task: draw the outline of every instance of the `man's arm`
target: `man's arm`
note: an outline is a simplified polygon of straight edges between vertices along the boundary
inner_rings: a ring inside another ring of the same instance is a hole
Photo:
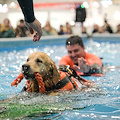
[[[93,73],[99,74],[97,73],[102,73],[102,67],[97,63],[93,63],[95,64],[90,65],[89,72],[85,73],[88,74],[95,74]]]
[[[33,5],[33,0],[17,0],[21,8],[25,18],[25,21],[29,23],[33,22],[35,19]]]
[[[33,40],[34,42],[39,41],[42,35],[42,32],[41,23],[35,18],[34,13],[33,4],[33,0],[18,0],[18,2],[21,8],[24,15],[25,20],[25,24],[26,26],[29,30],[31,34],[33,34],[35,29],[36,32],[34,36],[33,35]]]
[[[79,58],[78,61],[78,66],[76,65],[74,65],[75,70],[81,72],[82,72],[86,74],[100,73],[102,72],[102,68],[101,64],[99,64],[95,62],[95,64],[92,60],[93,63],[89,65],[85,59],[83,58]]]

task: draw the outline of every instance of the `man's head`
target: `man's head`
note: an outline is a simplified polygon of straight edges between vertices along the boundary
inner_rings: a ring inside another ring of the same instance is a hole
[[[25,27],[25,24],[23,19],[20,20],[20,25],[21,27]]]
[[[78,64],[78,58],[82,58],[81,57],[85,58],[84,45],[81,37],[77,36],[72,36],[66,40],[66,46],[68,53],[68,55],[74,63],[74,64]]]
[[[10,26],[10,22],[9,19],[6,18],[4,21],[4,25],[5,27],[9,27]]]

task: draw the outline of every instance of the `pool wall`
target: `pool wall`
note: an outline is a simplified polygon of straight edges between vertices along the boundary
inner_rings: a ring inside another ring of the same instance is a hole
[[[63,36],[42,36],[39,42],[33,42],[32,37],[15,38],[0,38],[0,52],[6,50],[12,50],[13,48],[18,49],[22,47],[26,48],[24,47],[26,46],[33,47],[37,45],[37,46],[52,45],[54,44],[57,45],[65,44],[66,39],[70,37],[70,35],[67,35]],[[83,42],[85,42],[92,39],[93,41],[102,42],[118,43],[120,42],[120,35],[116,34],[98,34],[97,36],[97,34],[91,37],[86,36],[88,35],[83,35],[81,36],[83,40]]]

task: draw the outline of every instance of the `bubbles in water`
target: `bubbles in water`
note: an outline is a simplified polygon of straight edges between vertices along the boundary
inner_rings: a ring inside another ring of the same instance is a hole
[[[118,69],[114,69],[115,68],[112,69],[106,73],[104,77],[96,77],[90,76],[92,77],[86,77],[86,79],[91,80],[92,80],[98,85],[99,89],[95,88],[91,89],[93,88],[88,89],[84,92],[71,92],[67,94],[67,93],[60,95],[52,96],[42,95],[31,98],[29,97],[25,97],[25,95],[21,95],[19,100],[20,104],[31,104],[35,103],[36,104],[40,103],[44,104],[48,104],[61,103],[57,106],[53,107],[55,109],[59,108],[63,109],[67,109],[68,108],[70,110],[70,108],[79,109],[87,107],[93,105],[104,105],[103,108],[108,109],[104,107],[109,106],[115,108],[119,110],[120,102],[120,96],[119,98],[120,92],[120,70]],[[56,66],[58,64],[58,60],[63,56],[67,54],[67,53],[66,49],[64,45],[59,46],[53,45],[54,46],[49,46],[32,48],[28,48],[21,50],[6,51],[0,52],[0,77],[1,81],[0,88],[0,93],[2,93],[1,98],[4,98],[3,95],[6,95],[5,97],[10,94],[13,93],[19,93],[22,89],[25,84],[25,80],[24,80],[19,84],[17,88],[15,87],[11,87],[11,82],[18,76],[21,71],[21,67],[25,62],[29,54],[34,52],[41,51],[46,53],[56,62]],[[104,65],[113,65],[120,66],[119,60],[120,56],[119,52],[120,50],[120,45],[119,43],[113,44],[106,42],[108,43],[100,43],[92,41],[87,42],[89,43],[85,43],[85,47],[87,52],[93,53],[99,56],[99,57],[103,57],[103,61]],[[119,117],[117,112],[116,111],[117,116],[113,115],[110,117],[110,115],[100,114],[96,112],[95,114],[95,111],[98,108],[92,107],[91,106],[91,110],[95,110],[90,113],[88,111],[84,111],[84,114],[79,111],[69,113],[70,111],[63,113],[65,118],[66,115],[68,118],[72,118],[72,116],[77,119],[81,116],[85,118],[86,117],[94,118],[115,118]]]

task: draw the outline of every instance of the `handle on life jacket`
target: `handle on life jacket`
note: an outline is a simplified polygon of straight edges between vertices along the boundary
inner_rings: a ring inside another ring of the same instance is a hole
[[[80,83],[86,85],[86,86],[90,86],[94,84],[94,82],[92,81],[87,80],[83,78],[79,75],[78,75],[74,69],[68,66],[62,65],[61,67],[60,65],[60,70],[68,73],[68,75],[69,73],[71,77],[72,76],[77,79],[78,79]]]
[[[75,70],[71,68],[72,69],[71,74],[71,75],[79,80],[79,82],[80,82],[85,85],[86,86],[90,86],[94,84],[94,82],[92,81],[87,80],[83,78],[79,75],[78,76]],[[70,70],[69,69],[69,71],[70,71]],[[83,82],[81,82],[81,81],[82,81]]]

